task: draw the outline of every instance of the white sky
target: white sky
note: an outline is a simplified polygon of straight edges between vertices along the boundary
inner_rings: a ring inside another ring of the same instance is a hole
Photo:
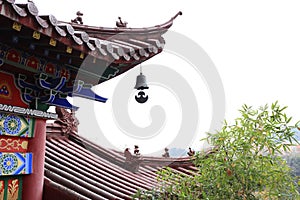
[[[249,1],[239,0],[223,0],[173,1],[160,0],[144,1],[133,0],[129,1],[95,1],[87,0],[83,1],[75,0],[69,1],[53,0],[49,1],[41,0],[35,2],[41,14],[53,14],[58,20],[69,21],[75,17],[75,13],[79,10],[84,14],[83,18],[84,24],[99,26],[114,27],[117,17],[121,16],[123,20],[127,21],[129,27],[145,27],[159,24],[168,20],[180,10],[184,14],[176,19],[171,29],[186,36],[194,41],[203,48],[215,64],[222,79],[226,97],[226,119],[233,120],[238,114],[237,110],[245,103],[256,107],[279,100],[280,104],[289,106],[287,112],[293,119],[294,124],[300,117],[298,94],[299,90],[300,44],[300,14],[299,10],[300,2],[296,0],[253,0]],[[120,78],[106,82],[101,95],[110,99],[115,86]],[[129,108],[130,115],[136,124],[142,126],[149,123],[144,115]],[[154,63],[163,60],[167,61],[168,55],[163,53],[149,60]],[[111,109],[104,108],[105,104],[100,106],[102,115],[109,115]],[[204,121],[200,128],[202,132],[206,132],[210,122]],[[178,106],[170,111],[172,116],[177,115],[181,112]],[[203,115],[211,116],[210,104],[206,110],[200,110]],[[122,149],[125,144],[131,146],[131,142],[123,142],[115,145]],[[176,100],[171,98],[170,102],[176,104]],[[173,124],[177,123],[178,119],[174,119]],[[109,128],[115,125],[109,124]],[[168,131],[171,127],[165,127]],[[135,80],[132,80],[134,86]]]

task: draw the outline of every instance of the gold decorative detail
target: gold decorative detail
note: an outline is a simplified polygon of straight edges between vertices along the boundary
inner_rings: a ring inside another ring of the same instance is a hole
[[[14,179],[8,186],[8,199],[13,200],[17,200],[18,198],[18,192],[19,188],[18,179]]]
[[[38,31],[34,31],[32,37],[38,40],[39,40],[41,36],[39,32]]]
[[[81,53],[80,56],[81,59],[85,58],[84,57],[84,53]]]
[[[20,31],[22,26],[22,25],[16,22],[14,22],[12,28],[17,31]]]
[[[72,48],[68,46],[66,50],[67,53],[71,54],[72,52]]]
[[[20,150],[20,147],[25,150],[26,150],[28,145],[28,141],[24,141],[20,142],[20,139],[15,139],[9,138],[7,139],[3,138],[1,139],[0,140],[0,150]]]
[[[55,39],[51,38],[49,44],[52,46],[56,46],[56,42],[57,43]]]
[[[5,185],[3,180],[0,180],[0,200],[3,200],[4,198],[4,193]]]
[[[21,147],[24,149],[27,149],[28,145],[28,141],[24,141],[21,143]]]

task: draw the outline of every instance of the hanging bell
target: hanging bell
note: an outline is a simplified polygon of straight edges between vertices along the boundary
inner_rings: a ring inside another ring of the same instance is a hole
[[[141,90],[145,89],[149,89],[149,87],[147,85],[146,80],[146,76],[141,73],[139,74],[141,75],[138,75],[136,80],[136,84],[134,88],[134,89]]]

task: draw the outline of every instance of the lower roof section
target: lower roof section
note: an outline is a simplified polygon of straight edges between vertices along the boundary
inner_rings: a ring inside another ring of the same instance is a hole
[[[101,147],[75,134],[64,135],[60,130],[60,125],[56,124],[48,124],[47,129],[46,154],[45,161],[44,200],[62,199],[66,200],[71,199],[132,199],[132,196],[139,190],[150,190],[159,186],[156,172],[166,166],[170,166],[175,172],[189,175],[193,175],[197,170],[189,158],[178,158],[180,159],[168,158],[140,157],[138,170],[134,172],[126,170],[126,165],[125,158],[122,153]]]

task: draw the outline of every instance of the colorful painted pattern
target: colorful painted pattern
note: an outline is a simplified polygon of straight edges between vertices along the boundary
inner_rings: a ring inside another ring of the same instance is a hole
[[[70,72],[66,67],[50,62],[48,62],[44,59],[40,58],[30,55],[27,53],[20,51],[17,50],[4,45],[0,44],[0,63],[2,66],[5,60],[9,62],[17,63],[21,65],[19,66],[24,66],[27,70],[32,71],[47,72],[52,75],[56,77],[66,77],[67,80],[70,79]]]
[[[12,179],[8,180],[8,190],[7,199],[12,200],[17,200],[18,198],[19,182],[19,180],[17,179]]]
[[[0,156],[0,176],[12,175],[27,174],[31,174],[32,172],[32,153],[2,153],[1,151]]]
[[[10,63],[15,63],[20,64],[17,66],[24,68],[29,71],[47,73],[45,74],[51,75],[55,77],[65,77],[67,81],[68,80],[73,79],[71,78],[73,72],[73,76],[74,76],[74,72],[71,71],[70,68],[77,69],[77,67],[69,65],[70,64],[64,65],[62,65],[57,63],[49,62],[46,60],[42,58],[31,55],[26,52],[23,52],[12,48],[0,43],[0,66],[4,64],[5,62]],[[108,66],[103,74],[101,74],[101,79],[106,80],[110,79],[118,75],[120,71],[117,67],[109,66]],[[70,84],[72,84],[71,81]]]
[[[5,136],[1,136],[0,139],[0,152],[20,152],[25,153],[27,151],[28,143],[28,138],[13,137]],[[1,197],[0,199],[1,200]]]
[[[10,177],[0,177],[0,200],[16,200],[21,199],[22,189],[22,177],[8,176]]]
[[[1,71],[0,72],[0,103],[2,104],[6,104],[16,106],[25,107],[23,108],[28,108],[28,104],[25,103],[22,99],[22,95],[21,91],[16,85],[16,80],[14,75]],[[0,51],[0,57],[1,55],[1,49]]]
[[[0,180],[0,200],[3,200],[4,198],[5,188],[5,184],[4,180]]]
[[[0,113],[0,135],[14,136],[23,137],[33,137],[34,127],[34,119],[23,116],[21,116],[10,114]]]

